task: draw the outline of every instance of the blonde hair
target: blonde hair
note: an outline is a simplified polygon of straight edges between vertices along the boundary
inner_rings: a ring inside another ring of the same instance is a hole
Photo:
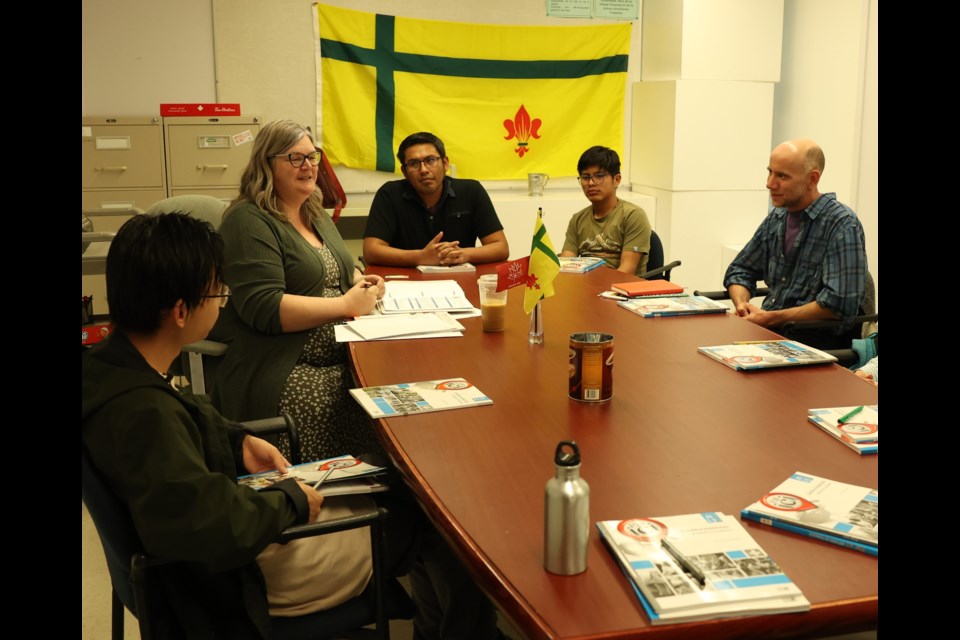
[[[313,140],[311,132],[301,125],[291,120],[278,120],[265,125],[256,137],[249,162],[242,175],[239,195],[224,214],[226,218],[236,205],[245,202],[250,202],[282,221],[288,222],[287,217],[279,208],[274,187],[272,162],[280,161],[284,159],[271,157],[285,152],[305,136]],[[300,211],[301,221],[308,227],[314,218],[319,217],[323,211],[322,202],[322,195],[318,187],[303,204]]]

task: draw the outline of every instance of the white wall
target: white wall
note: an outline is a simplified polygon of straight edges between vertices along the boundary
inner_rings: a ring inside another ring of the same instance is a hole
[[[785,0],[783,57],[781,79],[775,90],[773,138],[771,144],[797,137],[813,138],[822,146],[826,157],[826,166],[820,185],[821,192],[836,192],[839,199],[857,211],[865,230],[870,270],[878,281],[878,0]]]
[[[166,0],[161,3],[144,0],[82,0],[82,115],[155,115],[161,102],[239,101],[245,113],[271,118],[290,117],[316,125],[316,60],[312,42],[311,0]],[[878,277],[878,0],[785,0],[781,81],[776,85],[772,143],[798,136],[815,138],[825,149],[828,165],[821,185],[857,210],[866,230],[871,271]],[[332,4],[415,17],[495,23],[574,24],[578,21],[545,18],[543,0],[487,0],[483,2],[413,3],[406,0],[326,0]],[[337,170],[348,192],[369,192],[389,176]],[[641,41],[638,22],[634,27],[628,83],[639,80]],[[575,187],[573,179],[551,181],[551,187]],[[628,176],[630,145],[626,141],[622,151]],[[761,186],[766,158],[758,159],[758,181]],[[751,228],[758,213],[743,212]],[[498,188],[521,188],[521,184],[501,183]],[[629,102],[624,112],[629,120],[631,110]],[[624,127],[630,141],[630,121]]]
[[[81,69],[82,116],[159,116],[159,104],[174,102],[215,102],[215,90],[212,15],[209,1],[185,0],[82,0]]]

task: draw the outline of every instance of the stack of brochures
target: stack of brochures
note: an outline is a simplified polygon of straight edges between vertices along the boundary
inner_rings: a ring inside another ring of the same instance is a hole
[[[742,511],[741,517],[777,528],[878,556],[878,490],[829,480],[806,473],[796,472],[784,482]]]
[[[678,295],[642,297],[619,302],[617,305],[644,318],[709,314],[722,314],[728,312],[729,308],[706,297],[682,294]]]
[[[387,491],[390,487],[380,480],[387,471],[386,467],[372,465],[350,455],[295,465],[288,468],[285,473],[275,470],[239,477],[238,484],[261,490],[283,480],[292,478],[311,485],[324,496],[329,497],[343,495],[373,493]]]
[[[749,534],[736,518],[720,513],[708,512],[688,515],[601,522],[597,523],[602,538],[617,559],[653,625],[736,616],[808,611],[811,605],[800,590]]]
[[[423,280],[419,281],[386,281],[384,297],[376,303],[379,313],[388,314],[444,311],[448,312],[471,311],[475,309],[466,297],[464,291],[456,280]]]
[[[859,454],[873,454],[878,453],[878,405],[867,405],[865,406],[854,406],[812,409],[808,410],[808,420]]]
[[[372,418],[380,418],[485,405],[489,405],[494,402],[464,378],[450,378],[446,379],[351,389],[350,393]]]
[[[576,273],[584,273],[603,266],[607,263],[603,258],[583,256],[584,257],[559,257],[561,272]]]
[[[714,359],[731,368],[742,371],[793,366],[821,364],[836,362],[837,357],[798,342],[786,340],[770,340],[768,341],[758,341],[736,342],[726,345],[699,347],[697,351]]]

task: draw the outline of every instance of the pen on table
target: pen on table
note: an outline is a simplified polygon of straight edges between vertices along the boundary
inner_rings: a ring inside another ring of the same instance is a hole
[[[858,406],[842,416],[838,420],[838,424],[844,424],[863,410],[865,406]]]
[[[409,279],[409,276],[405,275],[395,274],[391,274],[383,276],[385,280],[388,279]]]
[[[320,479],[315,482],[312,486],[313,489],[318,490],[321,485],[334,470],[332,466],[331,468],[326,470],[320,478]]]
[[[680,564],[682,568],[690,574],[701,586],[705,586],[706,578],[702,571],[697,567],[666,538],[661,538],[661,547]]]

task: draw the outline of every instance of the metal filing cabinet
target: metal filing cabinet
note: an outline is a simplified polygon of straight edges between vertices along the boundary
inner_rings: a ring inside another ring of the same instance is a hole
[[[260,129],[260,118],[239,116],[235,117],[172,117],[164,119],[167,171],[170,196],[189,194],[210,195],[230,202],[237,196],[242,173],[248,163],[254,140]]]
[[[160,117],[83,117],[82,122],[82,210],[145,208],[166,196],[163,135]],[[119,217],[105,222],[110,226],[101,228],[101,221],[95,221],[97,231],[113,231],[127,218]]]
[[[163,131],[160,116],[128,117],[104,117],[82,117],[82,211],[99,212],[89,215],[97,232],[116,232],[129,217],[128,211],[133,208],[144,209],[166,196],[165,165]],[[101,314],[108,313],[104,275],[100,274],[82,274],[82,295],[94,295],[94,313]]]

